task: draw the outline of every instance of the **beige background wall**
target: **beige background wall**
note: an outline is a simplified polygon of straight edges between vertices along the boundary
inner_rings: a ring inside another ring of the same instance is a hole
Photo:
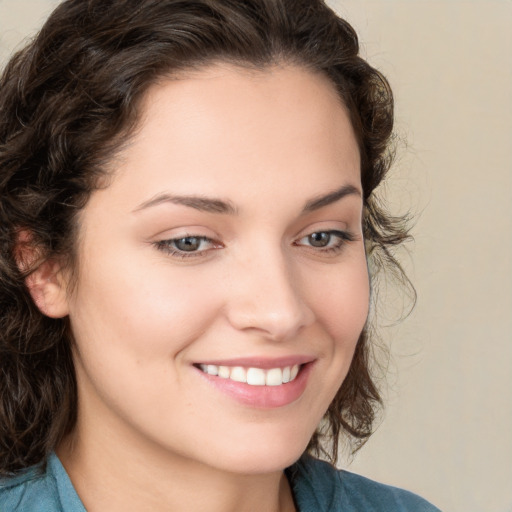
[[[402,324],[384,332],[393,352],[386,417],[380,428],[349,468],[353,471],[418,492],[447,512],[512,512],[512,146],[512,2],[508,0],[333,0],[329,2],[356,27],[362,42],[363,54],[389,77],[396,95],[398,133],[407,138],[408,147],[403,147],[388,190],[395,209],[411,208],[417,215],[412,256],[403,258],[420,296],[414,313]],[[52,0],[0,0],[0,62],[28,35],[36,29],[56,2]]]
[[[388,331],[395,359],[395,386],[389,393],[391,402],[381,428],[357,458],[351,469],[418,491],[449,512],[512,512],[512,1],[403,0],[340,0],[331,2],[359,31],[367,58],[388,75],[396,94],[398,131],[407,137],[409,148],[402,151],[395,178],[389,184],[396,207],[411,206],[418,213],[412,259],[408,266],[419,295],[417,306],[411,317],[399,328]]]

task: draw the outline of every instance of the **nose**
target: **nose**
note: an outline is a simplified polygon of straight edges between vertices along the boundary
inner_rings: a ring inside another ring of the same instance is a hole
[[[281,252],[276,250],[263,252],[241,261],[231,268],[229,282],[230,297],[227,302],[227,316],[231,325],[238,330],[247,331],[253,331],[259,335],[274,341],[280,341],[292,338],[303,328],[314,323],[314,312],[306,303],[304,293],[301,288],[297,273]]]

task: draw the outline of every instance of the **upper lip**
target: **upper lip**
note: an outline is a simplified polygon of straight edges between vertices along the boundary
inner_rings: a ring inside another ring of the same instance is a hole
[[[245,357],[225,359],[203,360],[197,362],[197,364],[236,367],[251,367],[264,369],[281,368],[313,362],[316,358],[309,355],[292,355],[275,358],[265,357]]]

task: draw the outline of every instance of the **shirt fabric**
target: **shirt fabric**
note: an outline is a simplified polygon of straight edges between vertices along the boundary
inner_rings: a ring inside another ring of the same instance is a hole
[[[343,470],[338,470],[329,464],[306,455],[285,471],[292,488],[298,512],[441,512],[437,508],[413,493],[400,489],[382,484]],[[21,474],[11,478],[0,480],[0,512],[87,512],[77,494],[64,468],[56,455],[52,453],[48,459],[45,471],[38,467],[30,468]]]

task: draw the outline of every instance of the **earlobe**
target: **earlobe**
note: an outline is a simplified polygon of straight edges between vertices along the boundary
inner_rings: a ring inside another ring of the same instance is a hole
[[[25,283],[34,302],[40,311],[45,315],[52,318],[62,318],[68,314],[68,308],[67,287],[66,282],[61,264],[55,259],[49,259],[38,262],[40,251],[36,248],[32,242],[33,238],[29,232],[23,230],[18,234],[15,255],[16,253],[16,261],[20,271],[25,272],[29,271],[29,275],[25,279]],[[31,272],[30,270],[35,266]]]

